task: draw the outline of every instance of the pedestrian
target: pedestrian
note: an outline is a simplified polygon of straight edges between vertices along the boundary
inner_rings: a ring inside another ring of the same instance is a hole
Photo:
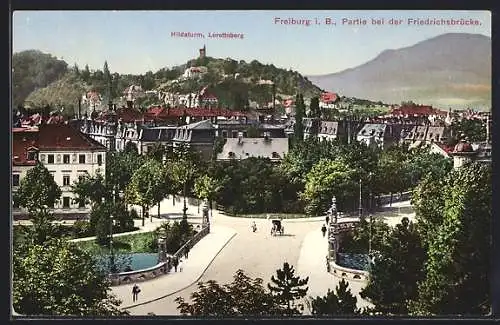
[[[134,302],[138,300],[138,295],[140,292],[141,291],[138,285],[136,284],[135,283],[132,290],[133,298],[133,302]]]
[[[188,245],[185,249],[184,256],[185,259],[189,258],[188,257],[189,251],[190,250]]]
[[[326,216],[326,224],[329,224],[329,220],[330,220],[329,216]]]
[[[184,260],[180,259],[178,267],[179,267],[179,272],[182,272],[183,270],[183,261]]]
[[[327,229],[324,223],[321,229],[322,233],[323,233],[323,237],[325,237]]]
[[[177,257],[175,255],[172,262],[173,262],[174,269],[176,273],[177,272],[177,268],[179,264],[179,261]]]

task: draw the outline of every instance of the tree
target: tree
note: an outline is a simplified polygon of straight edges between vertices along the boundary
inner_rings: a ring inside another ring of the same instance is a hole
[[[250,138],[256,138],[260,137],[260,133],[258,128],[252,125],[248,127],[246,131],[247,133],[247,137]]]
[[[319,105],[319,98],[317,97],[313,97],[311,100],[309,110],[309,117],[314,118],[321,118],[321,113]]]
[[[370,300],[374,305],[374,311],[380,312],[384,314],[399,315],[404,315],[408,314],[407,301],[417,298],[417,283],[423,278],[424,272],[422,265],[424,264],[426,257],[425,251],[421,244],[421,239],[416,227],[407,218],[403,218],[402,222],[395,227],[391,232],[389,236],[386,236],[383,245],[377,249],[378,254],[370,269],[370,279],[368,285],[362,290],[360,294],[362,298]]]
[[[91,73],[88,64],[86,64],[83,71],[82,70],[81,76],[83,81],[88,82],[90,81]]]
[[[144,157],[134,152],[113,152],[107,154],[106,161],[106,182],[108,187],[113,188],[117,191],[117,193],[124,191],[131,180],[133,174],[144,162]]]
[[[87,172],[86,174],[81,176],[73,183],[72,187],[72,191],[75,195],[74,202],[81,204],[85,204],[85,205],[90,203],[94,204],[102,202],[103,199],[110,199],[111,197],[110,192],[106,186],[103,175],[99,173],[92,176]]]
[[[345,234],[342,240],[342,244],[340,248],[341,252],[362,254],[366,254],[371,246],[372,251],[380,252],[383,248],[387,238],[390,234],[391,230],[390,226],[382,220],[362,218],[355,230]]]
[[[304,287],[308,284],[309,276],[302,280],[299,276],[295,276],[295,269],[286,262],[285,262],[282,269],[277,270],[276,277],[273,275],[271,279],[272,284],[268,282],[268,288],[283,308],[286,308],[285,314],[289,316],[301,314],[301,312],[305,307],[301,304],[296,304],[294,301],[305,297],[307,293],[308,287]]]
[[[136,155],[138,155],[138,149],[136,144],[131,141],[129,141],[125,144],[124,153],[130,153]]]
[[[421,148],[420,150],[416,150],[410,155],[406,164],[407,168],[407,177],[410,181],[410,186],[416,186],[421,181],[423,177],[429,174],[435,175],[438,178],[444,178],[451,170],[453,165],[450,159],[436,153],[430,153],[427,148]]]
[[[379,157],[378,162],[374,175],[374,191],[378,193],[400,193],[407,189],[409,185],[409,179],[407,163],[408,161],[408,154],[405,148],[398,146],[393,146],[381,152]]]
[[[307,204],[305,210],[308,215],[322,215],[328,209],[332,196],[336,196],[339,209],[344,210],[356,195],[357,184],[353,177],[355,171],[348,166],[345,162],[339,159],[333,160],[322,159],[315,165],[307,175],[305,189],[300,198]]]
[[[17,313],[26,315],[77,316],[101,316],[122,315],[127,314],[119,310],[120,301],[109,294],[110,284],[103,273],[96,272],[96,265],[90,253],[80,250],[73,244],[57,239],[43,245],[29,245],[17,248],[13,258],[13,306]]]
[[[161,164],[154,160],[148,160],[138,169],[134,173],[125,191],[125,199],[130,204],[136,204],[142,206],[142,211],[143,227],[144,225],[146,211],[148,211],[150,206],[155,203],[156,198],[154,193],[162,189],[162,178],[163,173]]]
[[[430,211],[442,211],[442,218],[435,225],[436,229],[435,236],[429,239],[427,254],[428,258],[425,267],[425,279],[418,284],[418,298],[409,303],[410,314],[421,315],[452,314],[468,315],[473,314],[488,314],[491,310],[490,285],[490,264],[492,205],[492,196],[491,167],[476,162],[468,164],[451,172],[446,178],[442,190],[442,200],[433,203],[442,207],[436,207]],[[429,220],[426,215],[417,217]]]
[[[253,279],[244,274],[244,270],[238,270],[235,274],[232,282],[224,285],[219,285],[216,281],[210,280],[205,283],[201,282],[198,283],[198,291],[191,294],[192,303],[188,303],[181,297],[175,298],[178,308],[183,315],[200,316],[232,317],[237,316],[262,316],[279,315],[283,312],[277,302],[270,293],[266,291],[262,284],[263,280],[260,278]]]
[[[212,200],[214,200],[217,194],[222,188],[219,184],[217,180],[207,175],[202,176],[197,178],[195,182],[194,190],[198,198],[200,198],[204,200],[208,200],[210,208],[212,208]]]
[[[134,222],[132,216],[128,211],[126,206],[121,202],[106,201],[94,204],[90,213],[90,222],[89,226],[91,233],[95,234],[97,243],[101,245],[105,245],[109,244],[109,240],[112,228],[122,232],[134,229]],[[116,224],[112,226],[114,220]]]
[[[348,283],[343,278],[336,287],[335,292],[329,289],[326,295],[322,297],[318,296],[311,301],[312,314],[316,316],[324,316],[347,315],[359,314],[359,311],[356,306],[357,300],[356,296],[353,295],[348,287]]]
[[[171,165],[171,177],[175,184],[177,188],[182,189],[184,200],[183,215],[183,219],[187,219],[187,213],[186,215],[187,208],[186,197],[188,193],[188,187],[189,183],[195,176],[196,171],[196,167],[194,163],[186,156],[182,156],[179,160],[173,161]]]
[[[149,158],[154,159],[161,163],[162,163],[164,158],[166,154],[166,150],[164,146],[160,143],[155,143],[150,150],[149,149],[146,155]]]
[[[295,139],[299,142],[303,141],[304,136],[303,129],[303,119],[305,115],[305,109],[302,95],[301,94],[297,94],[295,102],[295,116],[294,135]]]
[[[35,166],[27,172],[26,176],[21,180],[20,185],[14,196],[14,201],[22,207],[26,208],[30,214],[32,214],[43,209],[45,207],[53,207],[55,203],[60,197],[62,193],[61,190],[55,181],[51,173],[39,161]]]
[[[68,65],[64,60],[60,60],[49,54],[36,50],[28,50],[12,54],[12,97],[13,107],[23,104],[30,94],[37,89],[46,87],[66,74],[68,70]]]

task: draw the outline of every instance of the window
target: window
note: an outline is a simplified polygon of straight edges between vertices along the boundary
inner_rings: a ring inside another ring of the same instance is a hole
[[[234,152],[229,152],[228,154],[229,158],[234,158],[235,156]]]
[[[97,156],[97,162],[100,167],[102,164],[102,156],[103,155],[99,154]],[[148,147],[148,151],[150,150]]]
[[[276,152],[272,152],[272,158],[276,159],[280,157],[278,153]]]
[[[79,203],[79,208],[85,208],[85,203],[81,201]]]
[[[54,156],[53,154],[49,154],[47,157],[47,163],[49,164],[53,164],[54,162]]]
[[[64,176],[63,177],[63,186],[69,186],[70,184],[70,176],[66,175]]]
[[[70,197],[63,197],[63,208],[69,208],[70,206]]]
[[[228,132],[226,131],[222,131],[222,136],[223,138],[227,138],[228,136]]]
[[[19,186],[20,179],[20,175],[18,174],[13,174],[13,178],[12,183],[13,186]]]
[[[37,152],[33,150],[29,150],[27,156],[27,160],[32,161],[37,159]]]
[[[80,154],[79,157],[79,163],[81,164],[85,164],[85,156],[84,154]]]
[[[65,164],[69,164],[70,162],[70,156],[69,154],[65,154],[64,156],[63,154],[63,163]]]

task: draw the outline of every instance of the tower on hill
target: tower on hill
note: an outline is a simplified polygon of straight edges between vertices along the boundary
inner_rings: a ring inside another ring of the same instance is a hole
[[[199,58],[202,59],[206,57],[206,47],[204,44],[204,47],[200,49],[199,50]]]

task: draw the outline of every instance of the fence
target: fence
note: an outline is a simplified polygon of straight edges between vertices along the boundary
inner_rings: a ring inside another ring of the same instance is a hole
[[[379,199],[380,204],[383,205],[389,204],[397,202],[410,200],[412,195],[412,191],[406,191],[408,192],[397,193],[393,193],[385,195],[380,196]]]
[[[339,277],[344,278],[347,280],[362,281],[368,281],[370,276],[369,272],[360,270],[353,269],[341,266],[335,263],[334,261],[327,258],[327,271]]]
[[[168,273],[172,266],[167,262],[162,262],[150,268],[139,270],[126,272],[122,272],[117,274],[110,274],[109,277],[113,286],[143,281],[155,278],[161,275]],[[178,258],[183,257],[187,249],[189,249],[198,243],[201,239],[207,235],[210,231],[209,226],[206,226],[192,238],[176,251],[172,256]]]

